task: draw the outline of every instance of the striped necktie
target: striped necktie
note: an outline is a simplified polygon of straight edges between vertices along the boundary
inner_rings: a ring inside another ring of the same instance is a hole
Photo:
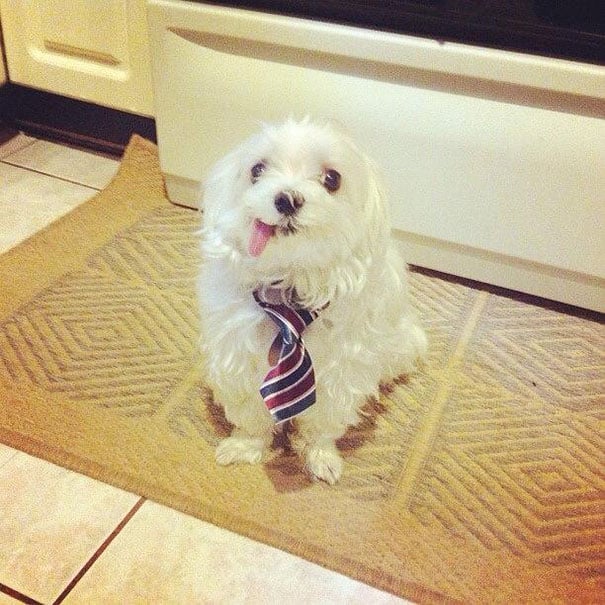
[[[276,423],[284,422],[300,414],[316,401],[314,370],[310,356],[304,345],[302,333],[307,326],[311,324],[319,314],[319,310],[311,311],[304,309],[294,308],[292,302],[286,303],[287,295],[281,295],[281,302],[275,302],[275,289],[271,288],[271,292],[264,288],[253,292],[256,301],[278,328],[278,333],[270,349],[276,348],[279,352],[278,360],[265,377],[260,389],[261,396]]]

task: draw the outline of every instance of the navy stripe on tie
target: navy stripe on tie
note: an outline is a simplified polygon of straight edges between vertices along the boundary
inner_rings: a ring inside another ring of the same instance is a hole
[[[283,422],[292,418],[300,414],[313,405],[316,400],[316,392],[314,390],[304,398],[288,407],[283,409],[279,409],[271,412],[273,417],[276,422]]]

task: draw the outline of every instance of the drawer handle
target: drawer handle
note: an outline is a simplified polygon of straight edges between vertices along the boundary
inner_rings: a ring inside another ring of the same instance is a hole
[[[62,43],[50,40],[44,40],[44,47],[49,51],[71,56],[72,56],[107,65],[115,66],[119,65],[121,61],[109,53],[105,53]]]

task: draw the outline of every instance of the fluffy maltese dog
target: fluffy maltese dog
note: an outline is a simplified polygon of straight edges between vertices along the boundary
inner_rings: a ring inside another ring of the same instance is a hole
[[[406,268],[391,242],[387,205],[374,165],[351,140],[332,125],[306,120],[266,126],[217,163],[208,177],[203,198],[202,265],[199,286],[202,326],[202,345],[208,381],[234,430],[217,446],[216,459],[219,464],[259,463],[278,426],[293,421],[292,443],[313,477],[334,484],[342,474],[343,463],[335,442],[360,419],[360,411],[368,399],[378,395],[379,384],[410,372],[426,349],[426,337],[409,303]]]

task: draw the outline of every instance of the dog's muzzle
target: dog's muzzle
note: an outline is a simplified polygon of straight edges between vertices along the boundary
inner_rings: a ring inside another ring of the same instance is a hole
[[[277,194],[274,199],[274,204],[277,211],[284,216],[292,216],[301,208],[304,203],[304,198],[298,191],[286,190]]]

